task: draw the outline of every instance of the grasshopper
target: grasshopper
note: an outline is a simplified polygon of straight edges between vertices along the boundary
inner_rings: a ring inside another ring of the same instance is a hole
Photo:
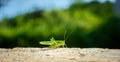
[[[68,38],[70,35],[75,29],[75,27],[67,36],[66,38],[66,31],[65,30],[64,36],[64,40],[55,40],[53,36],[50,40],[51,41],[40,41],[39,44],[44,45],[50,45],[49,48],[54,48],[63,47],[61,48],[67,47],[66,43],[65,42],[67,38],[68,40]]]
[[[64,40],[55,40],[53,36],[50,40],[51,41],[43,41],[39,42],[39,44],[46,45],[50,45],[49,48],[55,48],[62,47],[63,48],[68,46],[66,45]]]

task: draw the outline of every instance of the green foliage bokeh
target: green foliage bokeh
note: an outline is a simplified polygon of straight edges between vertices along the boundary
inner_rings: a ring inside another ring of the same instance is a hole
[[[31,13],[28,13],[24,15],[20,15],[10,19],[4,19],[4,20],[0,22],[0,47],[7,47],[5,48],[12,47],[44,47],[41,45],[39,45],[39,42],[44,40],[48,40],[52,37],[53,37],[57,40],[65,40],[68,47],[104,47],[112,48],[112,43],[113,43],[117,44],[119,39],[117,37],[119,37],[119,31],[117,26],[115,26],[117,22],[112,21],[115,20],[117,19],[115,18],[110,19],[111,21],[112,22],[109,22],[109,18],[111,18],[113,14],[112,11],[112,3],[108,2],[104,3],[100,3],[95,1],[94,2],[83,4],[76,3],[76,4],[71,5],[71,7],[65,10],[57,10],[49,11],[37,10]],[[114,29],[114,31],[113,33],[117,33],[116,40],[117,38],[116,42],[112,42],[115,41],[114,38],[112,38],[112,31],[110,31]],[[110,23],[116,23],[111,25],[110,26],[114,28],[109,28],[108,29]],[[115,48],[119,48],[118,44]],[[111,32],[106,32],[109,31]],[[117,20],[119,20],[118,18]],[[64,37],[65,35],[65,39]],[[108,11],[109,10],[111,11]]]

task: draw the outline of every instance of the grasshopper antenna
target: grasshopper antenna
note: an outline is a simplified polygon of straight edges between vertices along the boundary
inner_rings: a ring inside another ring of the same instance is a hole
[[[73,33],[76,28],[76,26],[67,36],[67,30],[65,30],[64,35],[64,40],[65,42],[72,33]],[[65,46],[66,47],[67,47],[66,43]]]
[[[67,47],[66,42],[65,44],[67,32],[65,29],[64,36],[64,41],[65,45],[63,46]]]

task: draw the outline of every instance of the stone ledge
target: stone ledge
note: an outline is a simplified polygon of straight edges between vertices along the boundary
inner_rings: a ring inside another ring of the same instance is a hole
[[[0,48],[0,62],[120,62],[120,49],[110,49],[94,48],[82,48],[84,49],[78,48],[58,48],[54,49],[44,48],[18,48],[8,49]]]

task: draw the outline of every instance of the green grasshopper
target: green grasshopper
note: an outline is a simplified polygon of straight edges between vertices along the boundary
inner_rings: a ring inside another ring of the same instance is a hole
[[[55,40],[53,36],[50,40],[51,41],[43,41],[39,42],[39,44],[46,45],[50,45],[49,48],[54,48],[63,47],[63,48],[68,46],[66,45],[64,40]]]
[[[39,44],[44,45],[51,45],[47,48],[55,48],[62,47],[63,48],[68,46],[66,45],[65,41],[67,39],[70,35],[75,29],[75,27],[69,34],[66,38],[66,39],[65,38],[66,34],[66,30],[64,36],[64,38],[65,40],[60,40],[55,40],[53,36],[50,40],[51,41],[40,41]]]

